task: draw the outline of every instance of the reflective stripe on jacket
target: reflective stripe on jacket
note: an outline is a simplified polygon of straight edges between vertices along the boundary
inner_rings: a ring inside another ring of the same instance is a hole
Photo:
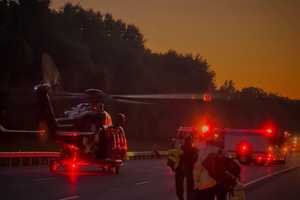
[[[172,149],[168,151],[168,159],[174,162],[174,169],[178,169],[177,168],[179,165],[180,160],[181,156],[183,153],[184,152],[180,149]]]
[[[209,144],[201,143],[200,143],[196,145],[196,146],[198,150],[198,157],[196,162],[194,166],[193,174],[194,182],[194,189],[196,189],[200,190],[212,187],[216,185],[216,181],[209,175],[208,171],[204,168],[202,164],[203,162],[210,153],[217,153],[219,150],[219,148],[215,146]]]

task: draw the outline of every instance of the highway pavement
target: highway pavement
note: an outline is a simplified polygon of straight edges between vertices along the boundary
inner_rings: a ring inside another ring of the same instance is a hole
[[[36,200],[40,199],[59,200],[84,199],[103,199],[116,200],[120,199],[141,200],[176,200],[174,185],[174,179],[172,171],[166,165],[166,161],[162,159],[158,160],[144,160],[128,161],[118,175],[100,173],[96,168],[91,167],[83,169],[78,173],[71,173],[61,172],[57,174],[50,174],[47,166],[39,167],[26,167],[6,169],[0,169],[0,200],[13,199],[32,199]],[[289,181],[296,184],[300,188],[300,171],[296,170],[279,176],[278,178],[272,178],[265,184],[258,183],[256,188],[251,186],[247,192],[248,199],[267,199],[263,191],[270,193],[275,190],[279,193],[283,195],[289,191],[288,185]],[[297,164],[294,158],[285,166],[243,166],[241,180],[243,184],[261,177]],[[291,188],[295,192],[300,194],[300,189]],[[283,189],[281,193],[279,189]]]
[[[271,178],[267,180],[260,183],[254,185],[249,188],[248,188],[246,193],[247,199],[260,200],[299,200],[300,198],[300,169],[297,169]]]

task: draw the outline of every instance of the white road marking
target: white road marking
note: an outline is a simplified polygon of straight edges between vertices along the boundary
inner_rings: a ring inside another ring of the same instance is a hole
[[[79,195],[76,195],[72,196],[59,199],[57,200],[71,200],[78,199],[81,197]]]
[[[252,186],[251,185],[255,184],[264,180],[272,177],[275,176],[279,175],[284,173],[295,169],[300,168],[300,166],[293,166],[295,167],[290,167],[286,169],[280,170],[268,175],[263,176],[261,177],[248,182],[249,183],[243,184],[244,189],[246,187]]]
[[[149,183],[149,181],[140,181],[142,182],[137,182],[136,184],[137,186],[142,185]]]

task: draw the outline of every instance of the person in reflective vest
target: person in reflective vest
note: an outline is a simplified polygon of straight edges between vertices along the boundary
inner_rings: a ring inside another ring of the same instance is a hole
[[[168,151],[168,157],[167,164],[175,173],[175,182],[176,194],[178,198],[178,200],[184,200],[184,173],[182,161],[181,156],[183,155],[183,151],[181,148],[180,144],[177,144],[176,141],[173,141],[173,148]]]
[[[115,159],[120,159],[124,160],[126,158],[127,148],[127,141],[124,129],[123,128],[124,125],[126,120],[126,116],[124,114],[120,113],[119,112],[116,116],[115,124],[113,126],[109,127],[107,133],[108,134],[107,136],[109,139],[109,146],[111,153],[111,157]]]
[[[186,138],[185,137],[184,143],[182,147],[183,153],[181,157],[184,172],[184,176],[186,179],[186,187],[187,191],[186,192],[187,196],[187,200],[192,200],[193,198],[193,190],[194,186],[193,173],[194,165],[197,160],[198,155],[198,151],[193,145],[193,138],[194,137],[190,136]]]
[[[198,150],[198,157],[194,165],[193,173],[194,185],[194,199],[197,200],[214,200],[216,193],[217,182],[210,174],[208,169],[206,168],[207,159],[209,155],[216,154],[220,151],[220,148],[210,143],[213,139],[213,134],[211,135],[207,135],[204,137],[200,137],[197,140],[195,145]]]

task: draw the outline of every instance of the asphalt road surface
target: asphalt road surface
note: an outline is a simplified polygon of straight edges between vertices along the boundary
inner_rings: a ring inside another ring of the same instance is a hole
[[[80,173],[74,174],[62,172],[58,174],[50,174],[47,167],[28,167],[5,169],[0,169],[0,199],[35,199],[63,200],[80,199],[102,199],[117,200],[122,199],[139,200],[143,199],[148,200],[176,200],[175,194],[173,174],[166,166],[166,160],[142,160],[140,161],[128,161],[121,170],[119,175],[104,174],[91,167],[83,170]],[[289,192],[300,193],[300,171],[298,170],[281,175],[277,178],[272,178],[262,185],[258,184],[258,187],[251,187],[247,193],[248,199],[276,199],[267,196],[275,191],[280,194],[279,199],[290,199],[288,198],[280,198]],[[245,183],[265,175],[270,174],[295,164],[294,160],[285,166],[243,166],[241,181]],[[296,184],[290,188],[287,183]]]
[[[248,189],[246,193],[247,199],[264,200],[299,200],[300,198],[300,169],[297,169],[269,179],[261,183],[254,185]]]

